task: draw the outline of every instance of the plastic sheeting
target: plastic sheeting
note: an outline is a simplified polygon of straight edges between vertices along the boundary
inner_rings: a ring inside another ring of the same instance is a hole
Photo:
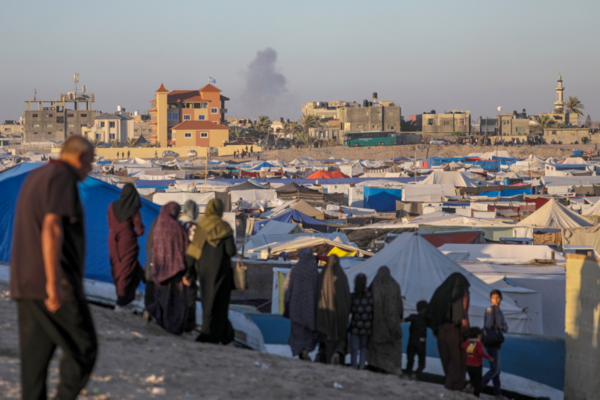
[[[486,308],[490,305],[489,296],[492,288],[484,282],[445,256],[421,236],[415,233],[403,233],[389,245],[368,260],[346,271],[352,286],[355,276],[359,273],[366,273],[369,283],[373,280],[379,268],[384,265],[389,267],[393,278],[400,284],[404,300],[405,315],[416,312],[416,303],[421,300],[430,300],[434,292],[448,276],[455,272],[461,273],[470,281],[470,307],[469,318],[472,326],[483,326],[483,319]],[[511,333],[531,333],[527,323],[527,314],[510,297],[504,296],[502,308]]]
[[[240,198],[245,201],[250,202],[263,201],[268,200],[272,200],[276,199],[276,191],[272,189],[254,189],[250,190],[234,190],[230,191],[232,202],[237,202]]]
[[[256,220],[254,223],[254,234],[257,234],[266,224],[272,220],[288,223],[294,222],[302,223],[306,223],[312,225],[320,225],[324,224],[324,221],[313,218],[306,215],[296,210],[290,209],[277,215],[276,216],[266,220]]]
[[[80,195],[84,210],[85,216],[86,250],[85,269],[85,278],[113,283],[108,254],[108,235],[107,212],[109,204],[119,198],[121,190],[115,186],[103,182],[93,178],[87,178],[84,182],[79,184]],[[0,174],[0,189],[3,194],[0,198],[0,207],[3,211],[0,215],[0,262],[10,263],[10,255],[12,243],[12,235],[17,198],[21,186],[30,171],[43,164],[22,164],[18,167]],[[139,260],[144,266],[146,253],[146,236],[153,221],[158,215],[160,207],[142,198],[143,205],[140,211],[143,222],[146,227],[146,233],[137,240],[140,247]]]
[[[382,188],[364,187],[364,208],[373,209],[380,212],[395,211],[396,209],[396,200],[402,200],[402,189]]]
[[[458,171],[434,171],[424,180],[419,183],[422,184],[428,185],[435,184],[452,184],[456,187],[478,187],[477,183],[470,178],[466,173]]]

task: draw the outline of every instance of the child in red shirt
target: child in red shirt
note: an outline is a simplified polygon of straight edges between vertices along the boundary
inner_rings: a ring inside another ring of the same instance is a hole
[[[465,349],[467,357],[467,371],[474,391],[474,395],[479,398],[479,395],[481,391],[482,377],[482,370],[483,358],[493,362],[493,359],[485,353],[483,345],[481,342],[481,336],[482,332],[480,328],[476,327],[469,328],[468,335],[469,339],[462,344],[462,348]]]

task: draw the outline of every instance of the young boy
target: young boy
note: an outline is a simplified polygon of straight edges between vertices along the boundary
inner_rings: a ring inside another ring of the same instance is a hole
[[[420,375],[425,368],[426,362],[426,348],[427,326],[425,317],[425,313],[429,302],[422,300],[417,303],[417,310],[418,314],[412,314],[404,320],[411,323],[409,330],[409,340],[407,348],[407,361],[406,374],[412,379],[414,379]],[[414,363],[414,359],[417,354],[418,358],[418,368],[415,374],[412,373]]]
[[[462,344],[462,348],[465,349],[467,357],[467,369],[471,383],[474,391],[474,395],[479,398],[482,386],[482,361],[484,357],[489,361],[493,362],[493,359],[485,353],[483,345],[481,342],[481,336],[482,332],[480,328],[476,327],[471,327],[468,332],[469,339]]]

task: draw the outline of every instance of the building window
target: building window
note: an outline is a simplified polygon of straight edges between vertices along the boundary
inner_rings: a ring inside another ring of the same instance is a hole
[[[198,120],[202,120],[201,121],[205,120],[205,117],[207,116],[203,115],[199,115],[198,118]]]
[[[184,115],[183,118],[183,120],[190,120],[191,118],[192,117],[188,114],[189,115]]]
[[[200,134],[201,138],[208,138],[208,134],[207,132],[203,132]]]
[[[74,116],[74,114],[70,113],[72,114],[67,114],[68,119],[69,118],[73,118]]]
[[[443,121],[443,125],[447,126],[450,125],[449,121]]]
[[[38,114],[32,114],[32,118],[38,118]]]
[[[465,124],[465,120],[464,118],[460,118],[459,121],[459,125],[464,126]]]
[[[194,103],[193,106],[193,108],[198,109],[200,108],[200,103]]]
[[[38,128],[41,126],[38,124],[34,124],[33,126],[34,128]]]
[[[191,138],[192,136],[192,134],[190,133],[184,133],[184,137],[187,138]]]
[[[50,128],[54,125],[50,124],[47,124],[46,127],[48,128]]]
[[[109,136],[111,140],[115,139],[115,134],[113,133],[112,132]]]
[[[80,117],[87,117],[87,114],[86,113],[82,113],[81,115],[80,113]]]
[[[509,120],[503,120],[503,125],[508,125],[509,124]]]
[[[524,128],[522,127],[517,127],[516,130],[518,132],[524,132]]]
[[[115,128],[115,123],[114,121],[110,121],[109,124],[109,128]]]
[[[34,135],[37,135],[38,133],[39,132],[34,132]]]
[[[428,125],[432,126],[433,124],[434,126],[434,119],[428,119]]]
[[[52,118],[53,115],[51,114],[46,114],[46,118]]]
[[[105,127],[105,122],[100,122],[100,127],[103,128]]]
[[[69,129],[70,128],[73,128],[74,126],[74,124],[68,124]]]
[[[206,103],[200,103],[200,108],[202,109],[206,109],[208,104]]]
[[[167,113],[167,119],[170,120],[178,120],[178,113],[169,112],[171,113]]]
[[[51,135],[53,133],[51,132],[47,132],[48,135]]]
[[[211,114],[217,114],[218,112],[218,108],[211,108]]]

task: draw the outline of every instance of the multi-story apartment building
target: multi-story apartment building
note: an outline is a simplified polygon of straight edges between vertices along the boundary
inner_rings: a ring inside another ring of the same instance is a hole
[[[186,121],[205,121],[217,124],[223,124],[225,120],[225,115],[227,111],[224,103],[230,99],[221,95],[221,90],[211,84],[205,86],[198,90],[180,90],[168,91],[162,83],[160,87],[156,92],[155,98],[151,102],[153,106],[149,113],[151,116],[151,126],[153,135],[158,143],[162,146],[167,146],[167,144],[174,144],[177,138],[172,136],[172,128]]]
[[[23,113],[24,127],[24,142],[30,143],[35,142],[44,142],[48,140],[59,142],[66,140],[70,135],[77,134],[81,134],[82,127],[91,127],[96,116],[96,111],[93,110],[93,104],[95,101],[95,95],[78,94],[74,92],[65,93],[60,95],[60,100],[50,100],[42,101],[34,99],[25,101],[26,105],[26,109]]]
[[[420,131],[424,134],[450,134],[454,132],[458,132],[470,134],[471,132],[471,115],[470,111],[465,111],[451,110],[453,111],[438,114],[433,111],[429,113],[418,114],[416,120],[417,131]]]

